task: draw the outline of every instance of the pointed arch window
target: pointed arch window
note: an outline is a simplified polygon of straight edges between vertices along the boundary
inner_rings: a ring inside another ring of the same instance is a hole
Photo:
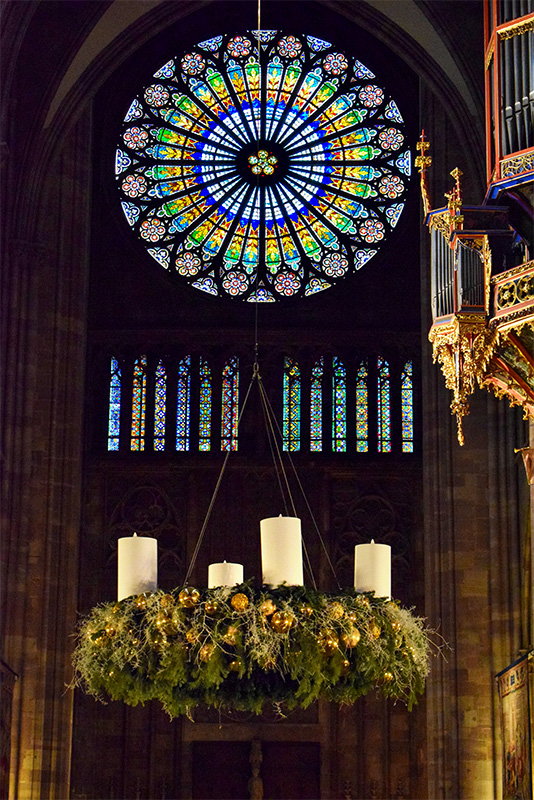
[[[324,365],[322,356],[312,367],[310,393],[310,451],[314,452],[318,452],[322,451],[322,421],[323,413],[322,392]]]
[[[121,393],[121,382],[122,378],[120,365],[116,358],[112,357],[110,367],[109,403],[108,412],[108,451],[119,451],[120,431]]]
[[[199,368],[200,376],[199,397],[200,401],[199,408],[199,451],[210,451],[211,447],[211,422],[212,400],[212,372],[206,359],[200,356]]]
[[[283,390],[283,449],[286,451],[296,451],[300,450],[301,393],[301,377],[299,364],[295,359],[286,357],[284,361]]]
[[[166,415],[167,376],[165,367],[161,359],[157,365],[155,375],[154,419],[154,451],[163,451],[165,447]]]
[[[346,434],[346,369],[342,361],[335,356],[332,363],[333,367],[332,379],[332,448],[334,452],[345,452],[347,443]]]
[[[368,452],[369,447],[368,440],[369,415],[368,406],[368,376],[367,361],[362,361],[358,368],[356,376],[356,452]]]
[[[413,363],[410,359],[404,366],[401,378],[401,406],[402,428],[402,452],[411,453],[414,451],[414,417],[413,394]]]
[[[132,414],[130,448],[133,451],[143,451],[145,447],[146,396],[147,380],[147,357],[144,355],[135,360],[134,364],[133,377],[132,402]]]
[[[179,361],[178,367],[177,388],[176,432],[176,450],[183,452],[188,451],[190,447],[190,442],[191,386],[191,356],[187,355]]]
[[[233,357],[226,362],[222,375],[222,411],[221,434],[221,450],[226,451],[237,451],[238,447],[239,392],[239,361],[238,357]]]
[[[391,418],[390,395],[390,370],[388,361],[379,356],[377,360],[378,379],[377,384],[377,407],[378,429],[378,452],[391,452]]]

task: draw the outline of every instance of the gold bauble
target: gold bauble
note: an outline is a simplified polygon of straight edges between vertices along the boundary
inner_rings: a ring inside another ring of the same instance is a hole
[[[121,611],[121,607],[120,603],[116,603],[113,608],[113,613],[116,614],[120,612]]]
[[[241,593],[236,593],[231,599],[231,604],[234,609],[239,612],[242,612],[246,610],[249,604],[249,599],[245,594]]]
[[[166,594],[162,596],[160,600],[160,604],[162,608],[171,608],[175,603],[174,597],[170,594]]]
[[[270,616],[276,611],[277,607],[271,599],[267,599],[260,604],[259,609],[261,614],[265,616]]]
[[[395,646],[397,649],[401,647],[403,643],[403,636],[399,634],[398,633],[395,637],[394,642]]]
[[[339,641],[336,635],[333,631],[324,631],[319,638],[319,644],[322,651],[324,653],[327,655],[333,654],[339,645]]]
[[[358,615],[353,611],[349,611],[345,613],[347,617],[351,622],[356,622],[358,618]]]
[[[284,611],[278,611],[273,614],[270,623],[272,628],[278,633],[285,633],[289,631],[292,626],[294,622],[294,618],[288,613]]]
[[[219,608],[218,603],[213,600],[207,600],[204,606],[205,613],[210,616],[215,616]]]
[[[312,607],[305,605],[304,605],[299,608],[300,613],[305,617],[309,618],[313,615],[314,611]]]
[[[369,632],[372,638],[378,639],[380,637],[381,633],[381,629],[379,625],[377,624],[375,620],[372,620],[369,627]]]
[[[387,683],[388,683],[392,681],[394,677],[392,673],[390,671],[386,671],[383,676],[384,681]]]
[[[204,662],[208,662],[213,654],[215,647],[211,642],[202,646],[199,652],[200,659]]]
[[[159,611],[155,618],[155,623],[158,628],[162,628],[166,626],[171,620],[170,615],[165,611]]]
[[[341,603],[337,601],[334,601],[327,606],[327,612],[330,617],[337,620],[341,619],[344,615],[344,609]]]
[[[342,662],[341,667],[341,675],[345,677],[348,673],[350,669],[350,661],[346,659],[345,658]]]
[[[167,611],[161,611],[156,615],[155,622],[156,626],[161,630],[168,635],[172,635],[177,634],[178,628],[174,620],[171,612]]]
[[[107,636],[111,637],[115,635],[116,631],[116,629],[112,623],[110,622],[109,621],[106,625],[105,631],[107,635]]]
[[[393,621],[392,624],[392,630],[396,632],[400,631],[401,627],[401,626],[400,622],[396,621]]]
[[[352,627],[349,632],[345,632],[341,634],[341,639],[346,648],[352,648],[356,647],[360,640],[361,635],[358,629],[354,627]]]
[[[370,602],[369,598],[365,595],[359,595],[357,599],[357,600],[361,605],[370,606]]]
[[[142,594],[138,595],[135,602],[138,609],[140,609],[144,610],[146,607],[147,602],[147,598],[146,594]]]
[[[233,659],[229,664],[229,669],[232,671],[236,672],[240,671],[242,664],[242,662],[238,659]]]
[[[191,608],[198,604],[200,597],[200,592],[196,589],[192,587],[186,587],[180,591],[178,598],[179,602],[183,607],[187,608]]]
[[[237,642],[238,628],[235,626],[229,626],[226,632],[222,637],[224,642],[230,645],[235,645]]]
[[[185,637],[188,642],[192,644],[196,643],[199,639],[199,636],[197,632],[192,629],[188,629],[185,634]]]

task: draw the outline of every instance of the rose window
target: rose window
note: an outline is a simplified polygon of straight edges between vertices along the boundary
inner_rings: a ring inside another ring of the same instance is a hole
[[[405,127],[398,106],[377,83],[377,76],[350,54],[316,37],[267,31],[247,31],[240,35],[214,37],[176,56],[161,67],[133,101],[125,117],[116,156],[116,176],[125,218],[142,245],[161,266],[198,289],[213,295],[265,302],[316,294],[351,276],[376,254],[400,219],[405,201],[412,160],[405,139]]]

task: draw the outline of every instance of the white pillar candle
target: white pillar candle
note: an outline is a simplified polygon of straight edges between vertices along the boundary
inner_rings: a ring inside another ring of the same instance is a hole
[[[297,518],[280,516],[266,519],[260,521],[263,584],[277,586],[285,582],[289,585],[304,585],[303,576],[302,542],[301,533],[301,520]]]
[[[225,561],[223,562],[210,564],[208,568],[208,588],[212,588],[224,586],[231,587],[243,583],[244,575],[243,565],[236,563],[229,563]]]
[[[383,544],[376,544],[373,539],[369,544],[355,545],[354,582],[354,586],[357,591],[362,592],[374,591],[376,597],[391,597],[391,546]]]
[[[137,594],[157,590],[157,542],[155,538],[139,536],[135,532],[132,536],[118,539],[118,600]]]

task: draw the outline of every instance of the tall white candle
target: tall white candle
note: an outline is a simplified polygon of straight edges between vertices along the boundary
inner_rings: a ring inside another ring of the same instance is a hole
[[[118,600],[140,593],[157,590],[157,539],[149,537],[139,536],[135,535],[118,539]]]
[[[265,519],[260,522],[263,583],[273,586],[277,586],[285,582],[289,585],[304,585],[303,574],[301,520],[297,518],[280,516]]]
[[[223,586],[229,587],[243,583],[244,575],[243,565],[236,563],[229,563],[225,561],[223,562],[210,564],[208,568],[208,588],[213,588]]]
[[[364,592],[374,591],[376,597],[391,597],[391,546],[383,544],[376,544],[373,539],[369,544],[355,545],[354,582],[354,586],[357,591]]]

